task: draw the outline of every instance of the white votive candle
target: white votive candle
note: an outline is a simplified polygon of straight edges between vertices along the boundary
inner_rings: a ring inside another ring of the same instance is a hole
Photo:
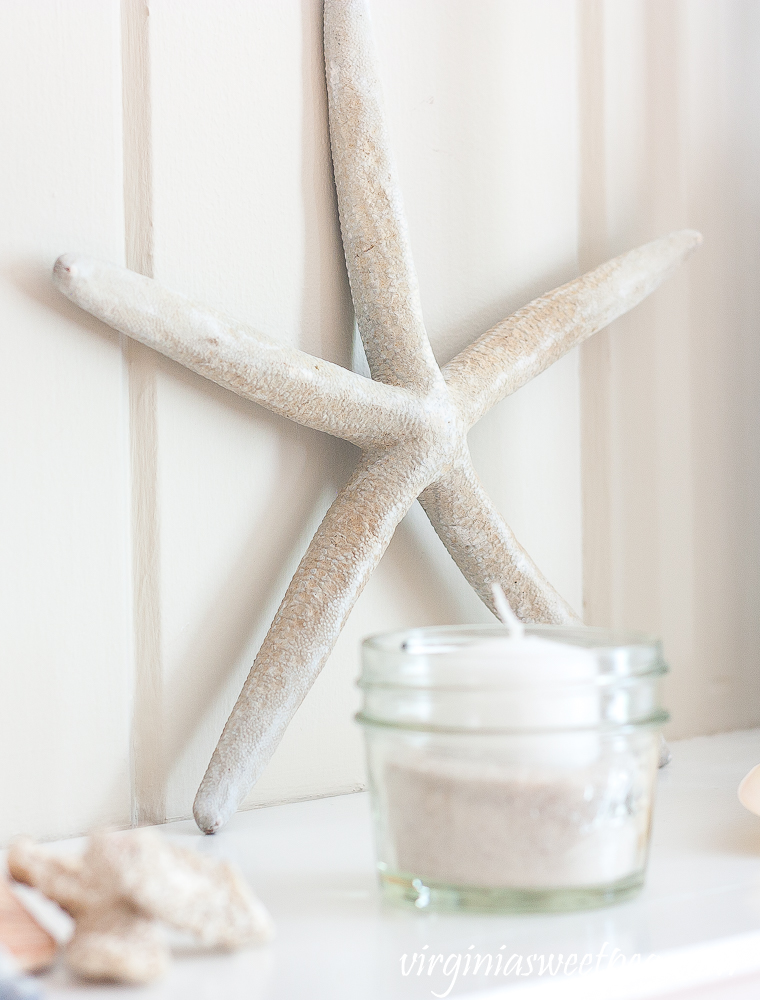
[[[479,707],[480,725],[510,731],[521,736],[504,747],[503,760],[528,765],[540,764],[568,768],[590,763],[598,753],[599,742],[596,730],[600,718],[599,659],[591,649],[525,633],[525,626],[515,617],[500,588],[495,590],[496,602],[506,633],[448,646],[407,643],[404,651],[427,663],[431,675],[441,670],[441,661],[445,660],[446,676],[466,678],[477,674],[478,683],[494,690],[491,699]],[[465,696],[461,695],[449,708],[459,717]],[[441,705],[432,707],[439,723]]]

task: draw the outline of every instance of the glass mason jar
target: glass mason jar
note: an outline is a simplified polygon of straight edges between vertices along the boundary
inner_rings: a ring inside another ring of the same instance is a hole
[[[504,626],[426,628],[365,639],[360,684],[365,698],[358,719],[365,733],[380,879],[386,898],[430,910],[472,909],[506,912],[570,910],[603,905],[626,899],[639,890],[644,880],[660,742],[659,729],[668,717],[659,703],[660,681],[666,670],[659,642],[637,634],[582,627],[526,626],[524,640],[512,639]]]

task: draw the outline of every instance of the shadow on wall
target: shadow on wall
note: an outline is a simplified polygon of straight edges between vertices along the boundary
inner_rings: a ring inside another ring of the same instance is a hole
[[[187,814],[214,747],[258,650],[317,520],[336,492],[335,471],[342,470],[347,480],[355,460],[356,448],[293,425],[283,427],[282,419],[266,413],[265,419],[279,422],[282,453],[274,487],[245,540],[241,542],[236,558],[184,645],[186,650],[171,678],[165,682],[165,785],[181,764],[183,773],[176,776],[189,797],[183,816]],[[305,461],[292,446],[303,434],[308,440],[310,455]],[[282,517],[283,497],[287,497],[287,520]],[[187,751],[194,741],[196,746],[191,759]],[[325,482],[325,469],[331,469],[329,481]]]
[[[67,321],[110,343],[118,343],[120,335],[115,331],[71,302],[56,290],[51,279],[53,261],[43,261],[36,257],[27,256],[15,259],[2,268],[2,272],[14,286],[27,297]]]

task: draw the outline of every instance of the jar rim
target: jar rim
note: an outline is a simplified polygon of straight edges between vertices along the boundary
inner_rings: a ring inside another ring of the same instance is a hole
[[[598,649],[641,647],[655,647],[661,650],[661,641],[655,637],[635,630],[576,625],[525,624],[525,634],[549,637],[585,648]],[[392,643],[408,641],[406,637],[418,637],[471,636],[482,638],[509,636],[509,628],[499,623],[474,625],[466,624],[439,626],[425,626],[372,634],[362,641],[362,646],[385,652],[406,652],[402,649],[393,648]]]
[[[362,641],[363,669],[358,683],[360,687],[457,689],[520,688],[526,684],[535,689],[544,685],[555,690],[617,685],[649,680],[667,671],[660,640],[636,631],[582,626],[546,625],[526,625],[525,634],[586,650],[597,657],[598,674],[560,678],[520,677],[504,670],[505,661],[493,643],[494,639],[509,638],[509,630],[501,624],[422,627],[372,635]],[[464,670],[462,660],[471,657]]]

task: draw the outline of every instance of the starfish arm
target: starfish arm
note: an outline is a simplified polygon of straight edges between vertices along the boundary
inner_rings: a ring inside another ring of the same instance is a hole
[[[401,437],[420,419],[418,398],[403,388],[383,385],[334,364],[280,344],[162,287],[159,283],[127,269],[68,253],[55,262],[54,279],[59,289],[72,301],[119,331],[156,350],[201,375],[287,418],[369,449]]]
[[[199,827],[208,834],[214,832],[229,818],[261,774],[280,741],[290,721],[323,666],[353,606],[385,550],[399,522],[432,475],[418,460],[402,458],[391,450],[373,459],[366,457],[328,511],[299,566],[281,604],[223,732],[196,797],[193,811]]]
[[[520,545],[484,490],[468,458],[434,482],[422,493],[419,499],[434,528],[465,577],[487,606],[496,614],[491,591],[491,583],[500,583],[517,616],[524,621],[556,624],[579,623],[579,618],[543,575]]]
[[[357,320],[372,376],[382,382],[405,385],[423,394],[441,383],[441,376],[425,331],[416,276],[396,173],[389,147],[368,10],[365,0],[324,0],[324,38],[331,146],[343,244]]]
[[[488,331],[444,367],[443,374],[468,426],[472,426],[490,407],[540,373],[576,345],[600,330],[644,299],[701,244],[701,234],[685,229],[659,239],[619,256],[590,272],[535,300]]]

